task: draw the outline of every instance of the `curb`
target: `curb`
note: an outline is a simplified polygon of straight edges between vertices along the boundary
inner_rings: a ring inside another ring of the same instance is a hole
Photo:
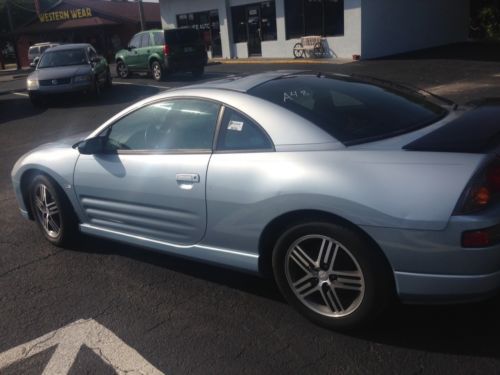
[[[300,65],[307,64],[322,64],[337,65],[346,64],[354,61],[347,59],[307,59],[243,59],[213,59],[209,61],[208,65],[225,64],[292,64],[296,64]]]

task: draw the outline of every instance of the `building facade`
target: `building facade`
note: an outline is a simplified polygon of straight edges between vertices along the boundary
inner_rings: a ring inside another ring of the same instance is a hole
[[[238,0],[160,0],[161,17],[163,29],[179,27],[194,27],[201,31],[212,57],[233,58],[244,58],[255,56],[274,58],[293,57],[293,48],[302,36],[322,35],[327,56],[333,57],[350,58],[357,54],[364,58],[372,58],[466,40],[468,35],[469,23],[469,0],[278,0],[266,1]]]
[[[91,43],[97,51],[110,61],[114,61],[114,53],[127,45],[133,35],[141,30],[138,4],[134,2],[118,2],[102,0],[62,0],[49,9],[45,9],[29,23],[16,30],[16,38],[21,66],[28,66],[28,47],[39,42],[79,43]],[[143,12],[146,29],[161,28],[159,3],[143,3]]]

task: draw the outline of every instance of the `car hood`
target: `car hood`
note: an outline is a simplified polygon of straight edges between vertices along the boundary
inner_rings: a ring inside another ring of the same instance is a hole
[[[78,75],[82,75],[90,73],[92,69],[90,65],[76,65],[74,66],[63,66],[48,68],[37,69],[37,70],[30,74],[29,78],[32,79],[43,80],[52,79],[56,79],[70,77]]]

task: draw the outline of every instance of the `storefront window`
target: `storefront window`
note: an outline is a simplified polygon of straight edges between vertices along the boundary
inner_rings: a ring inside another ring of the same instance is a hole
[[[248,4],[240,6],[231,7],[231,12],[233,28],[233,38],[235,43],[242,42],[247,42],[249,38],[248,24],[252,23],[253,26],[257,21],[260,38],[262,41],[273,40],[277,40],[276,23],[276,12],[275,1],[268,1],[264,2]]]
[[[296,38],[308,35],[315,35],[330,36],[343,35],[344,31],[344,7],[343,0],[285,0],[285,13],[286,33],[287,39]]]
[[[213,11],[208,11],[184,14],[177,15],[177,27],[190,27],[199,30],[203,40],[204,40],[207,50],[212,50],[212,56],[221,56],[222,52],[220,36],[220,30],[219,19],[217,10],[211,10]]]

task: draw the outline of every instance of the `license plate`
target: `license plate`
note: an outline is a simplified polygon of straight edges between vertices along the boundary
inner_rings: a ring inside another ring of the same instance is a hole
[[[194,48],[190,47],[184,47],[184,52],[193,52],[194,50]]]

